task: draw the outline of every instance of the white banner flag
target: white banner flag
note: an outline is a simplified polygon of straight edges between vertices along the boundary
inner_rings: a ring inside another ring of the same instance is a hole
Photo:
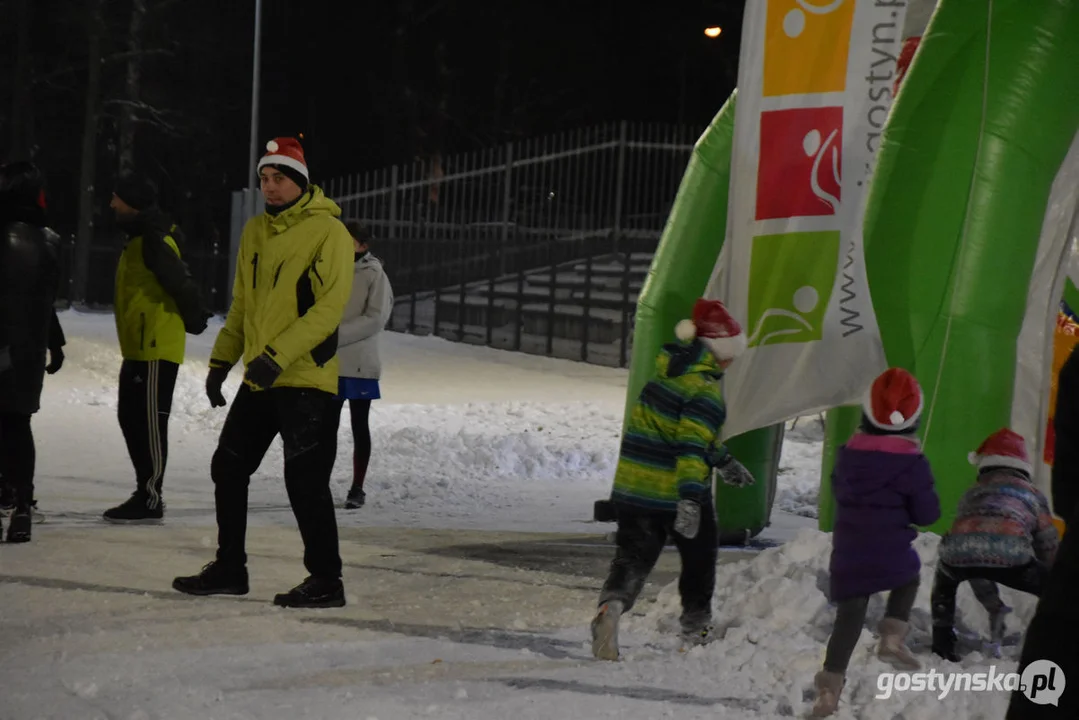
[[[729,370],[723,387],[729,412],[723,435],[729,437],[809,413],[859,401],[886,364],[866,280],[862,241],[866,193],[890,106],[906,10],[905,0],[748,0],[744,19],[726,242],[707,296],[722,299],[747,332],[749,350]]]

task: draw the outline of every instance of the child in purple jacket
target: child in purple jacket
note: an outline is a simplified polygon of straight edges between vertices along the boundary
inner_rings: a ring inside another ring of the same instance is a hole
[[[917,538],[916,526],[927,526],[939,519],[941,512],[929,463],[922,453],[916,434],[923,404],[922,391],[912,374],[894,367],[876,378],[864,403],[861,428],[839,452],[831,483],[837,508],[830,565],[830,596],[838,608],[822,671],[815,676],[817,698],[812,717],[825,717],[836,712],[848,665],[864,625],[870,595],[889,590],[885,615],[879,625],[880,643],[877,656],[900,670],[917,670],[921,665],[905,645],[909,616],[919,585],[921,562],[911,543]]]

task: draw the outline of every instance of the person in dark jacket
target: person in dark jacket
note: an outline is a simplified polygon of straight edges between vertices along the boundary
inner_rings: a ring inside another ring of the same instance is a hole
[[[909,617],[919,586],[921,562],[912,544],[918,533],[914,526],[928,526],[939,519],[941,511],[930,466],[922,452],[916,434],[923,405],[922,391],[913,375],[902,369],[892,367],[875,380],[863,408],[861,431],[840,449],[831,481],[837,508],[830,565],[830,596],[838,608],[822,671],[815,676],[817,696],[813,717],[824,717],[836,712],[848,665],[864,625],[870,595],[889,590],[886,611],[878,629],[881,638],[877,656],[900,670],[915,670],[921,666],[905,645]]]
[[[56,372],[62,363],[62,336],[54,308],[58,282],[58,238],[45,224],[44,179],[38,168],[27,162],[16,162],[0,168],[0,358],[0,473],[10,490],[13,509],[7,534],[7,543],[27,542],[31,539],[33,488],[36,454],[30,416],[38,411],[47,366],[46,351],[51,353],[50,372]]]
[[[211,313],[203,309],[198,289],[182,259],[182,234],[157,206],[156,189],[150,181],[129,174],[118,181],[110,206],[128,239],[118,263],[115,285],[114,311],[122,358],[119,382],[118,418],[136,474],[136,490],[126,502],[103,513],[105,520],[116,523],[159,523],[164,516],[163,483],[168,451],[167,434],[172,398],[179,367],[183,362],[187,332],[197,335],[205,330]]]
[[[998,583],[1019,591],[1040,596],[1058,547],[1059,538],[1047,500],[1031,481],[1032,468],[1027,456],[1025,440],[1018,434],[1006,428],[992,434],[970,458],[980,470],[976,484],[965,492],[959,502],[956,519],[941,541],[932,592],[933,653],[957,663],[955,626],[956,592],[963,581],[971,581],[976,596],[989,613],[992,642],[997,645],[1003,636],[1005,616],[1010,610],[1002,601],[997,590]],[[989,588],[979,591],[976,581]]]
[[[1012,692],[1006,720],[1036,720],[1079,717],[1079,691],[1074,684],[1079,678],[1079,346],[1070,355],[1059,372],[1054,420],[1055,445],[1051,479],[1051,499],[1054,512],[1064,520],[1065,530],[1033,617],[1027,629],[1017,671],[1022,674],[1030,663],[1043,660],[1055,663],[1068,682],[1056,705],[1036,703],[1020,689]]]

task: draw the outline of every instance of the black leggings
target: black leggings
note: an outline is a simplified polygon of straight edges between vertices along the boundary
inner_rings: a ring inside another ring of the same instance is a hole
[[[362,489],[371,455],[372,445],[369,425],[370,399],[350,399],[349,404],[351,426],[354,446],[353,459],[353,485]],[[330,411],[331,415],[330,424],[335,441],[345,400],[336,397]]]
[[[860,596],[838,602],[835,624],[827,648],[824,664],[824,670],[844,675],[865,623],[869,596]],[[916,577],[907,584],[890,591],[888,596],[885,617],[892,618],[906,622],[914,605],[919,585],[919,577]]]
[[[9,486],[14,496],[16,507],[20,509],[27,509],[34,501],[34,479],[36,460],[36,450],[31,427],[31,414],[0,413],[0,473],[3,483]]]

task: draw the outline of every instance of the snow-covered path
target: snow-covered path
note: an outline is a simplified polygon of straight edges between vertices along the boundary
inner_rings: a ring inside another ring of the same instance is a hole
[[[181,370],[171,422],[166,524],[161,527],[113,527],[100,522],[100,512],[131,492],[131,473],[115,416],[115,379],[119,365],[110,317],[66,313],[62,319],[71,343],[63,372],[48,379],[42,411],[34,420],[39,452],[38,497],[49,518],[29,545],[0,547],[0,720],[60,719],[437,718],[714,718],[719,720],[800,716],[807,708],[802,696],[819,664],[833,614],[819,588],[827,572],[828,536],[810,529],[785,546],[761,553],[725,551],[719,574],[715,613],[726,637],[708,648],[679,653],[670,631],[678,616],[676,553],[665,553],[638,607],[626,618],[624,662],[598,663],[587,650],[588,620],[613,549],[591,517],[592,501],[607,494],[616,454],[626,375],[621,371],[398,335],[386,336],[384,398],[372,411],[375,445],[367,508],[339,515],[349,606],[338,610],[289,612],[271,607],[270,598],[302,579],[301,548],[280,477],[280,448],[274,447],[252,483],[249,545],[252,593],[244,598],[189,599],[170,590],[172,577],[194,572],[213,556],[213,495],[207,469],[225,411],[211,411],[202,395],[205,360],[215,329],[189,343],[189,361]],[[879,663],[868,656],[873,639],[867,629],[856,655],[840,719],[1000,718],[1005,700],[1001,695],[960,693],[938,701],[925,694],[873,699]],[[785,447],[778,506],[811,515],[820,453],[820,427],[811,417],[800,421]],[[935,536],[924,536],[919,544],[926,564],[913,637],[923,658]],[[783,540],[814,521],[776,512],[768,537]],[[965,632],[984,632],[985,620],[964,587],[959,604]],[[343,442],[333,486],[340,497],[348,485],[348,442]],[[1032,599],[1004,594],[1017,608],[1013,630],[1030,614]],[[974,652],[966,666],[985,667],[986,659]],[[1013,632],[1006,654],[1016,655],[1018,638]],[[239,380],[235,372],[225,390],[231,397]],[[880,615],[876,601],[867,626]]]

